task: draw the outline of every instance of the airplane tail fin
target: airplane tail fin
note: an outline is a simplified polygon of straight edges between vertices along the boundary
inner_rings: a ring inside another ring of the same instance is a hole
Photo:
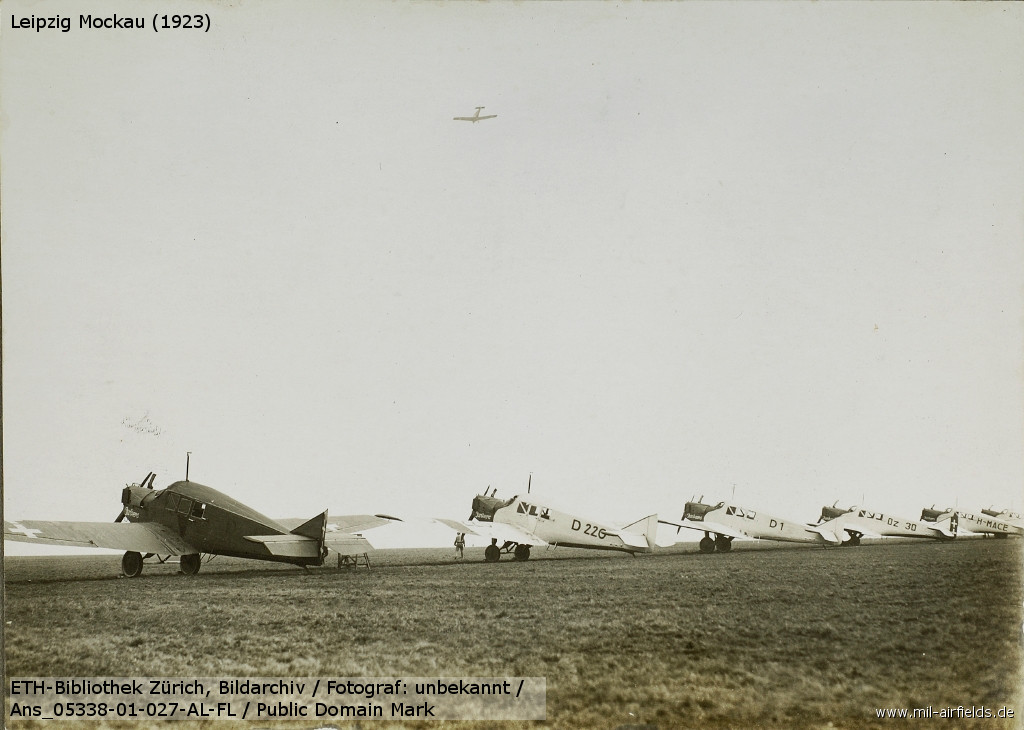
[[[326,531],[327,515],[326,511],[300,525],[290,532],[293,534],[321,541],[324,539]]]
[[[652,514],[622,528],[619,532],[619,537],[629,546],[644,550],[652,550],[656,545],[656,540],[658,520],[657,514]]]
[[[263,545],[271,555],[302,559],[306,562],[321,565],[326,555],[325,542],[327,519],[327,510],[295,528],[290,533],[278,534],[244,536],[244,539]]]
[[[928,525],[938,531],[944,537],[948,539],[953,539],[957,536],[958,520],[958,513],[954,512],[947,517]]]
[[[826,543],[833,545],[840,545],[844,540],[845,533],[840,526],[829,526],[829,522],[835,522],[833,520],[820,525],[808,525],[808,529],[820,535]]]

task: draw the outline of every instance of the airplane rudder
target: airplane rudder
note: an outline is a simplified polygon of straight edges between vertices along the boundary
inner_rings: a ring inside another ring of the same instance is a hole
[[[647,527],[645,530],[644,535],[648,543],[649,548],[654,549],[657,545],[656,541],[658,526],[658,517],[656,513],[655,514],[649,515],[647,519]]]
[[[658,518],[656,513],[639,520],[626,527],[627,530],[643,537],[647,543],[649,548],[653,549],[656,545]]]

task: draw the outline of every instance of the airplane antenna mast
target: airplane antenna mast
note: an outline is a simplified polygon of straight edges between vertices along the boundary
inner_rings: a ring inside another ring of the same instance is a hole
[[[532,482],[532,471],[529,475],[528,482],[528,494],[530,493]]]
[[[191,452],[189,450],[186,454],[186,470],[185,481],[188,482],[189,480],[189,470],[190,456]]]

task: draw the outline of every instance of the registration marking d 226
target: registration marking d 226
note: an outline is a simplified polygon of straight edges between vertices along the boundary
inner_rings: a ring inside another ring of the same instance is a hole
[[[607,535],[606,530],[602,527],[588,523],[581,523],[581,521],[577,519],[573,519],[571,527],[572,531],[583,531],[584,534],[592,536],[602,540],[606,539]]]

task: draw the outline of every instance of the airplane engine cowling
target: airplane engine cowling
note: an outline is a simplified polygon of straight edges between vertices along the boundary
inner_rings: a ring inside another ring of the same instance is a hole
[[[482,521],[493,521],[494,515],[497,510],[511,503],[515,499],[503,500],[493,497],[479,495],[474,498],[472,505],[473,518]]]

